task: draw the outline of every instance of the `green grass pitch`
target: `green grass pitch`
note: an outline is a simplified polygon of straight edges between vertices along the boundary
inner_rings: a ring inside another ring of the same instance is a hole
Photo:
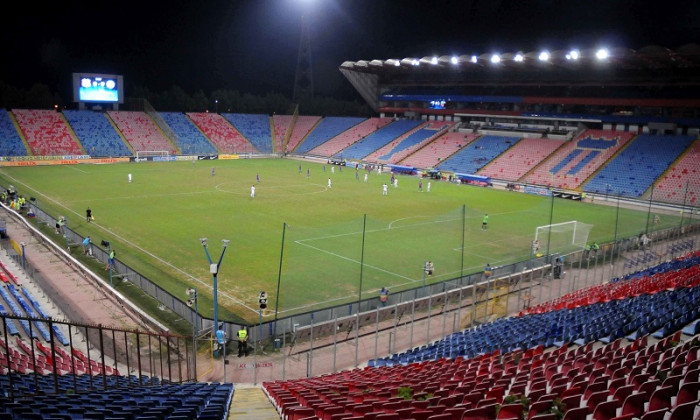
[[[398,189],[389,185],[388,196],[382,196],[382,185],[391,175],[372,173],[364,183],[365,171],[336,167],[334,173],[322,164],[288,159],[253,159],[243,160],[22,167],[0,169],[0,178],[5,185],[13,184],[24,197],[35,196],[40,207],[51,214],[68,216],[68,226],[84,235],[90,235],[97,245],[103,239],[111,242],[120,259],[184,301],[186,287],[196,286],[200,292],[200,311],[206,316],[212,315],[211,292],[212,277],[199,238],[207,237],[211,258],[217,261],[222,249],[221,239],[231,240],[218,275],[220,318],[239,317],[254,322],[257,318],[257,291],[267,290],[271,310],[278,304],[280,316],[313,308],[357,300],[361,288],[363,297],[375,296],[382,285],[394,290],[421,286],[423,261],[432,260],[436,268],[430,283],[481,270],[486,263],[496,266],[527,258],[536,227],[549,224],[552,199],[500,190],[432,181],[430,193],[426,191],[428,180],[423,179],[423,192],[418,192],[418,177],[400,176]],[[594,225],[588,240],[602,242],[613,239],[616,219],[618,238],[643,232],[647,222],[646,212],[599,205],[555,198],[551,223],[575,220]],[[678,217],[664,216],[660,227],[678,225]],[[481,231],[482,214],[489,213],[489,231]],[[88,224],[85,219],[85,209],[90,206],[96,221]],[[256,198],[249,197],[252,184],[256,186]],[[133,183],[127,182],[129,172],[133,175]],[[275,293],[280,282],[279,303]]]

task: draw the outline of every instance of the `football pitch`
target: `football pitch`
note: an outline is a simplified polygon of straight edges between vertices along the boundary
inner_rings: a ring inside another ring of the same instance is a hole
[[[498,266],[529,258],[535,227],[574,220],[592,225],[588,241],[600,243],[644,232],[649,219],[646,209],[635,210],[479,187],[431,181],[424,179],[421,193],[417,176],[398,176],[398,188],[388,185],[388,195],[382,195],[382,184],[389,183],[390,174],[371,173],[364,181],[365,170],[335,167],[312,162],[287,159],[250,159],[236,160],[129,163],[105,165],[71,165],[0,168],[0,179],[5,187],[12,183],[24,197],[35,197],[40,208],[55,216],[66,215],[69,227],[99,244],[101,240],[110,241],[120,260],[184,301],[186,287],[198,287],[200,312],[205,316],[212,316],[212,277],[200,238],[207,238],[211,258],[217,263],[223,249],[222,240],[230,240],[218,274],[219,318],[236,317],[255,322],[258,316],[257,291],[267,290],[271,310],[278,308],[280,316],[375,296],[382,286],[395,290],[419,287],[423,283],[423,262],[433,261],[436,273],[424,281],[432,283],[483,270],[485,263]],[[655,229],[677,226],[681,218],[664,214]],[[87,224],[84,211],[90,207],[96,220]],[[488,230],[481,230],[483,214],[489,214]],[[251,197],[251,186],[255,186],[255,197]]]

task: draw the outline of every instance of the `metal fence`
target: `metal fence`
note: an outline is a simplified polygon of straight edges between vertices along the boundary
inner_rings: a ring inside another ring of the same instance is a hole
[[[158,385],[165,381],[176,383],[195,381],[196,375],[193,363],[192,338],[177,335],[126,330],[96,325],[88,325],[50,319],[29,318],[11,315],[0,315],[2,342],[0,362],[0,372],[4,373],[9,386],[2,391],[11,399],[18,397],[40,393],[63,393],[67,388],[76,391]],[[37,330],[43,328],[50,332],[49,340],[35,339]],[[65,345],[58,337],[59,333],[68,341]],[[33,386],[25,386],[28,380]],[[15,327],[19,323],[22,329]]]
[[[380,354],[414,346],[446,334],[508,315],[579,289],[602,283],[614,277],[634,272],[695,250],[700,227],[691,213],[675,227],[648,231],[650,243],[644,243],[639,235],[630,236],[602,244],[596,252],[581,250],[564,255],[547,255],[512,264],[492,268],[491,274],[476,273],[407,290],[392,292],[386,305],[381,304],[378,296],[345,304],[280,318],[275,321],[248,325],[251,341],[259,354],[271,349],[283,350],[282,372],[277,372],[275,379],[288,376],[287,365],[296,376],[301,372],[311,375],[337,370],[336,359],[339,343],[355,342],[354,366],[369,355],[360,352],[360,340],[374,340],[374,354]],[[90,343],[99,346],[99,354],[114,361],[114,366],[122,366],[119,372],[132,371],[140,362],[139,371],[178,381],[191,379],[188,351],[185,338],[179,336],[172,345],[173,336],[124,331],[96,326],[80,326]],[[192,307],[117,259],[110,277],[112,281],[128,281],[189,322],[197,322],[200,331],[213,328],[213,321],[198,315]],[[149,355],[159,361],[155,365],[136,353],[147,336],[149,341],[157,340],[158,344],[149,343],[148,347],[160,348],[164,339],[168,349],[178,348],[178,366],[168,357],[149,350]],[[69,219],[64,227],[66,247],[79,247],[83,238],[71,230]],[[331,349],[333,364],[312,360],[319,346]],[[56,219],[35,207],[38,220],[53,229]],[[93,246],[93,257],[107,265],[109,250]],[[228,337],[234,337],[239,325],[226,323]],[[561,258],[561,277],[554,274],[556,258]],[[41,283],[41,274],[29,269],[29,274]],[[388,333],[388,339],[384,341],[380,332]],[[182,373],[182,360],[188,360]],[[301,354],[306,355],[306,362],[302,362]],[[135,343],[135,350],[128,350]],[[258,367],[254,371],[257,380]]]

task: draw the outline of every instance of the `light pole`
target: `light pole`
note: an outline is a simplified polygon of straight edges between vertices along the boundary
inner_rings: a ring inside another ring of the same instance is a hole
[[[198,300],[197,291],[196,287],[194,288],[188,288],[186,291],[189,297],[187,304],[190,306],[194,305],[195,310],[195,314],[193,322],[193,359],[194,381],[197,382],[197,346],[196,342],[198,333]]]
[[[200,241],[205,251],[206,256],[210,266],[210,272],[213,277],[213,298],[214,326],[214,333],[219,329],[218,318],[218,296],[217,275],[224,255],[227,247],[231,240],[222,240],[223,247],[218,263],[214,263],[211,258],[208,250],[207,243],[207,238],[200,238]]]
[[[218,101],[219,103],[218,99],[215,99],[215,111],[217,115],[218,113]]]

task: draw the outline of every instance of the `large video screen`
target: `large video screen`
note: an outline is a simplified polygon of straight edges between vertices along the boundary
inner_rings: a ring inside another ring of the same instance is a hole
[[[120,75],[94,74],[88,73],[73,73],[74,102],[81,102],[106,103],[123,103],[123,77]]]

